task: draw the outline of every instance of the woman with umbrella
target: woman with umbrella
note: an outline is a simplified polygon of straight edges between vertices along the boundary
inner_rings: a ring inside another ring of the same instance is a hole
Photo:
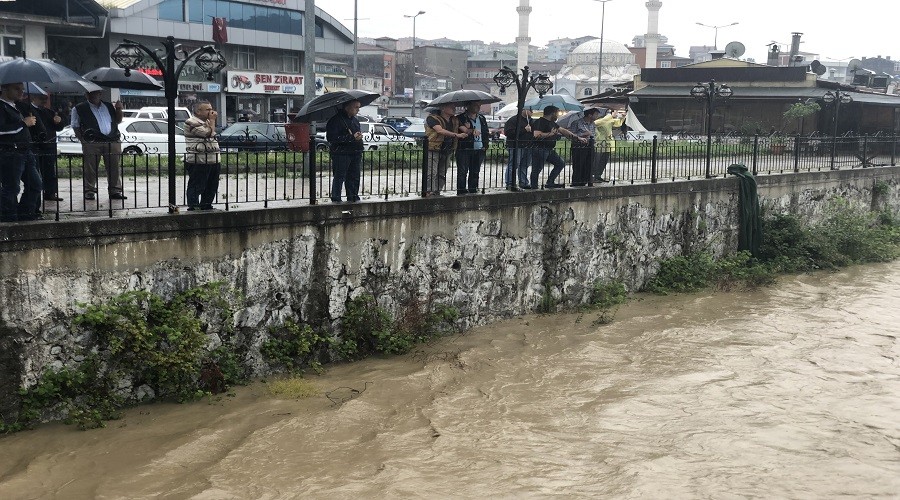
[[[333,177],[330,195],[331,201],[337,203],[341,202],[341,191],[345,184],[348,203],[360,201],[359,193],[362,152],[364,148],[360,123],[357,117],[362,103],[358,100],[352,100],[343,104],[338,112],[327,121],[326,128],[326,139],[329,143],[331,156]]]

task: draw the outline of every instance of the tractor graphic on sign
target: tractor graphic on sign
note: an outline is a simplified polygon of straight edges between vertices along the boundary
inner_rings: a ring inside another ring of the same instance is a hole
[[[250,79],[243,75],[234,75],[231,80],[231,87],[237,89],[243,90],[248,89],[252,87],[252,83]]]

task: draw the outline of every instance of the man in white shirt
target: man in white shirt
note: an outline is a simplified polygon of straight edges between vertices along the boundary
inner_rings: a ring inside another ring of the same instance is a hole
[[[102,157],[107,174],[109,196],[111,200],[122,200],[127,199],[123,191],[123,185],[120,172],[122,151],[119,137],[118,124],[123,120],[123,108],[120,100],[113,104],[101,100],[101,90],[85,94],[88,100],[75,106],[71,116],[71,125],[76,136],[82,142],[83,152],[84,182],[84,196],[86,200],[95,200],[98,188],[97,168]]]

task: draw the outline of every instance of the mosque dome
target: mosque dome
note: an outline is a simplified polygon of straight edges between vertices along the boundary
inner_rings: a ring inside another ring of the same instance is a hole
[[[602,48],[603,62],[604,66],[617,67],[624,67],[635,63],[635,58],[625,45],[620,42],[608,39],[604,39]],[[567,65],[571,66],[586,65],[591,64],[598,65],[601,51],[601,43],[600,39],[594,39],[583,43],[571,51],[567,57]]]
[[[599,54],[601,39],[593,39],[581,44],[570,52],[574,54]],[[626,54],[630,52],[625,45],[617,41],[605,38],[603,40],[603,50],[604,54],[609,53],[611,54],[618,53]]]

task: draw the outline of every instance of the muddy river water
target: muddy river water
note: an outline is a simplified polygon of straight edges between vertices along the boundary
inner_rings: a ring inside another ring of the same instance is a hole
[[[235,396],[182,405],[156,404],[132,409],[106,428],[84,432],[57,423],[0,439],[0,499],[39,498],[183,498],[210,499],[363,498],[899,498],[900,487],[900,264],[855,267],[841,272],[781,278],[777,286],[753,292],[713,292],[693,295],[640,297],[620,308],[612,324],[596,326],[590,313],[519,317],[444,339],[408,355],[331,367],[326,374],[309,378],[322,394],[303,400],[275,400],[261,383],[237,389]]]

